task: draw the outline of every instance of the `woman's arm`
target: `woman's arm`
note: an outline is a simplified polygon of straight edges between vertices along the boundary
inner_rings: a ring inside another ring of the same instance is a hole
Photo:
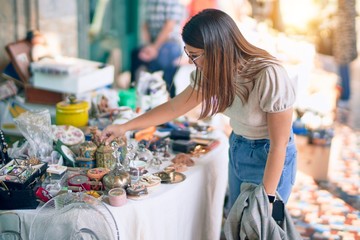
[[[128,131],[133,130],[137,130],[145,128],[152,126],[156,126],[164,123],[174,119],[181,116],[195,107],[201,102],[201,96],[195,90],[192,94],[193,89],[189,85],[184,91],[167,102],[125,123],[120,125],[118,124],[111,125],[105,128],[102,132],[101,137],[101,141],[111,142],[115,138],[124,135]]]
[[[293,109],[291,108],[285,111],[277,113],[267,113],[268,128],[270,140],[270,148],[263,178],[263,183],[267,194],[274,195],[280,179],[284,164],[286,155],[286,150],[289,139],[292,122]]]

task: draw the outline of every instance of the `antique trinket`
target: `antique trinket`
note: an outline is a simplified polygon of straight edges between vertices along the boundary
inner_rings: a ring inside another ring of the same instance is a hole
[[[87,125],[88,123],[88,114],[89,106],[88,102],[84,101],[77,101],[75,96],[72,95],[69,97],[69,101],[63,101],[56,104],[56,125],[69,125],[77,127],[82,127]]]
[[[69,188],[74,191],[85,191],[91,190],[90,181],[90,180],[86,175],[78,174],[79,175],[75,175],[69,178],[67,182],[68,184],[68,188]]]
[[[125,204],[126,204],[127,200],[126,195],[126,191],[122,188],[114,188],[110,190],[108,194],[109,196],[109,201],[111,206],[115,206],[116,207],[121,206]]]
[[[120,154],[119,159],[120,163],[124,159],[125,159],[127,151],[127,142],[125,138],[118,138],[110,143],[109,145],[105,145],[104,143],[101,143],[97,149],[96,154],[96,166],[98,167],[102,167],[107,168],[111,170],[115,168],[117,160],[117,156],[113,154],[116,152]]]
[[[85,138],[85,142],[81,143],[79,147],[79,155],[76,159],[76,165],[80,167],[90,168],[94,168],[96,164],[96,159],[95,161],[97,146],[92,142],[91,137],[91,135],[86,135]]]
[[[126,171],[120,161],[122,152],[122,150],[116,142],[111,143],[111,148],[114,150],[112,155],[116,160],[116,167],[106,175],[103,178],[103,183],[105,187],[105,190],[109,190],[113,188],[118,188],[118,187],[126,189],[130,184],[131,182],[131,178],[130,174]]]
[[[110,145],[100,144],[96,152],[96,167],[98,167],[107,168],[111,170],[114,169],[114,168],[116,164],[116,159],[114,155],[113,154],[113,150],[111,146]]]
[[[93,126],[89,127],[89,128],[91,136],[91,141],[97,146],[99,146],[101,143],[99,134],[100,134],[97,126]]]

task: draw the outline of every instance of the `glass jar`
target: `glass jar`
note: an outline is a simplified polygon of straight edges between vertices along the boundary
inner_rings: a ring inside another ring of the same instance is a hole
[[[118,158],[119,158],[120,163],[123,163],[124,159],[125,160],[127,153],[127,140],[125,136],[123,137],[121,137],[116,140],[117,146],[115,146],[115,148],[117,147],[117,149],[120,154]]]

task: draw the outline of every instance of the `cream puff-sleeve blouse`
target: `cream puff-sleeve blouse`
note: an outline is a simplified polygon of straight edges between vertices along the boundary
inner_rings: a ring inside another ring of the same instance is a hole
[[[244,104],[241,101],[239,97],[235,97],[233,104],[225,110],[224,114],[230,118],[230,124],[235,134],[242,136],[249,139],[260,139],[269,138],[266,114],[285,111],[293,106],[296,100],[296,83],[295,79],[290,79],[286,71],[283,66],[275,64],[270,64],[258,74],[255,85],[249,96],[248,102]],[[198,89],[194,82],[195,80],[195,71],[191,73],[191,79],[190,83],[193,88]]]

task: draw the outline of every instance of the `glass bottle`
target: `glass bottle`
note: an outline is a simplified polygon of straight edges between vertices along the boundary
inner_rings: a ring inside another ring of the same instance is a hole
[[[150,161],[153,157],[153,155],[151,151],[145,147],[145,145],[140,143],[139,145],[138,143],[137,154],[138,160],[146,162]]]

